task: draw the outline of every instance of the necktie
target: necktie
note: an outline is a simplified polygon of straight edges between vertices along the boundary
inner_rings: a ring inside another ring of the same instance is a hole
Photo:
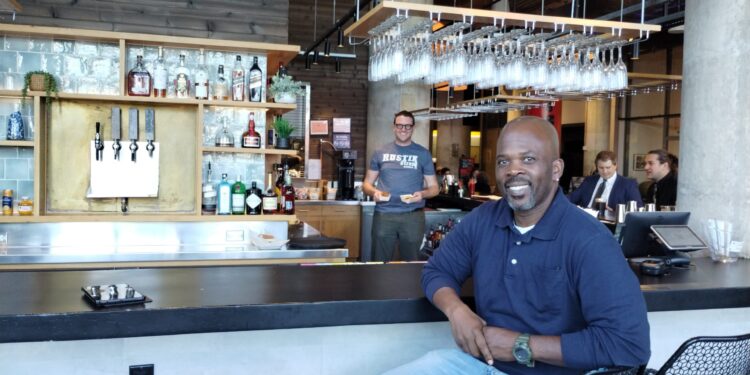
[[[592,205],[594,205],[597,199],[601,198],[606,186],[606,179],[602,179],[602,181],[600,185],[598,187],[595,193],[594,198],[592,201]]]

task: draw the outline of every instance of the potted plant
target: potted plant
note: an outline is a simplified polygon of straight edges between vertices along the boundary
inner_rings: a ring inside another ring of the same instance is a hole
[[[289,149],[290,147],[289,137],[294,130],[294,127],[285,119],[279,116],[274,121],[272,125],[275,131],[277,138],[276,144],[276,148],[281,149]]]
[[[56,78],[50,73],[43,71],[30,71],[24,75],[24,84],[21,91],[22,97],[22,101],[26,99],[28,90],[37,91],[44,91],[46,95],[46,103],[48,107],[51,103],[52,93],[57,97],[58,91],[58,84]]]
[[[301,83],[292,79],[292,76],[288,75],[278,76],[272,76],[272,82],[269,88],[269,92],[273,97],[275,102],[280,103],[286,103],[290,104],[296,102],[296,97],[304,95],[304,90],[301,86]]]

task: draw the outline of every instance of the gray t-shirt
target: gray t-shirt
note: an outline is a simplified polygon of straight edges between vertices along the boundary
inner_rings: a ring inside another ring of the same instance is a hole
[[[396,213],[409,212],[424,207],[424,200],[417,203],[408,204],[401,201],[400,194],[411,194],[424,189],[424,176],[436,175],[430,152],[425,148],[413,142],[407,146],[400,146],[392,142],[376,150],[370,162],[370,170],[379,172],[378,181],[378,190],[392,194],[389,202],[378,202],[375,209],[377,212]]]

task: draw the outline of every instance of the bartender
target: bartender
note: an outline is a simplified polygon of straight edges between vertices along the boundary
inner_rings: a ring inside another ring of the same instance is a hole
[[[394,141],[384,145],[374,152],[364,180],[363,189],[366,194],[373,196],[376,203],[372,232],[373,244],[373,261],[394,261],[394,252],[397,241],[401,259],[409,261],[418,260],[418,253],[425,232],[424,200],[438,195],[438,187],[431,155],[428,149],[411,141],[415,123],[414,117],[409,111],[401,111],[395,115],[393,123]],[[377,180],[378,186],[374,187]]]

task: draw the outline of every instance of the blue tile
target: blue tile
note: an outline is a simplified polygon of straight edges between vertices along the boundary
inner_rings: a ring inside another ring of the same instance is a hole
[[[18,60],[18,71],[26,73],[27,72],[41,70],[41,55],[38,53],[24,52],[20,52]]]
[[[52,51],[52,38],[31,38],[29,45],[29,50],[39,52],[44,52],[48,53]]]
[[[0,51],[0,72],[7,73],[10,69],[12,73],[16,73],[17,65],[17,52],[13,51]]]
[[[19,199],[24,196],[28,197],[33,200],[34,198],[34,184],[32,180],[21,180],[17,182],[18,187],[16,196],[18,200]]]
[[[5,50],[24,51],[28,51],[30,44],[30,37],[21,37],[7,36],[6,34],[5,41]]]
[[[15,194],[17,190],[17,180],[11,180],[5,179],[7,180],[0,180],[0,191],[6,189],[12,189],[14,193],[14,197],[15,199]]]
[[[34,149],[31,147],[19,147],[19,158],[29,159],[33,159],[34,155]]]
[[[5,178],[4,173],[5,175],[5,164],[4,162],[0,162],[0,179],[1,179]]]
[[[13,158],[17,158],[18,156],[18,148],[16,147],[0,147],[0,160],[4,159]],[[2,127],[3,130],[2,133],[5,133],[5,127]],[[5,134],[3,134],[2,138],[5,139]]]
[[[29,172],[29,159],[5,159],[5,175],[7,179],[14,179],[25,180],[30,179]]]

